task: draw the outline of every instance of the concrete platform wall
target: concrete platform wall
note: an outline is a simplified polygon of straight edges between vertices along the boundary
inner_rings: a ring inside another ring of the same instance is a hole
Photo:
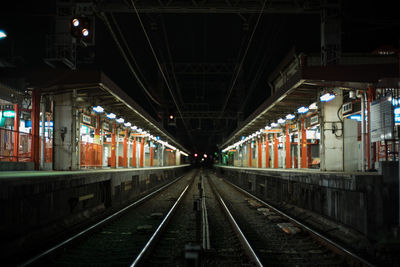
[[[393,192],[394,183],[386,183],[383,175],[375,174],[345,174],[317,172],[266,170],[255,170],[231,167],[216,166],[217,170],[225,178],[231,182],[267,201],[282,202],[291,204],[304,209],[312,211],[348,226],[372,238],[378,238],[396,224],[397,216],[397,192]]]
[[[73,174],[65,174],[47,176],[3,178],[0,179],[0,209],[1,213],[0,228],[0,249],[7,255],[23,250],[28,251],[37,244],[42,244],[64,235],[96,217],[117,209],[127,204],[140,195],[164,184],[183,174],[190,166],[165,167],[129,170],[99,171],[78,172]]]

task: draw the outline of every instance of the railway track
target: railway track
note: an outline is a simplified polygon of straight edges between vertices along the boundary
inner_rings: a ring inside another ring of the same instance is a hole
[[[262,263],[267,266],[373,266],[370,262],[358,256],[293,218],[288,215],[242,189],[219,178],[210,173],[209,178],[213,181],[214,185],[221,195],[226,201],[231,211]]]
[[[182,179],[178,179],[172,186],[166,186],[158,191],[149,195],[111,216],[21,265],[48,266],[264,266],[372,266],[370,263],[355,255],[277,209],[237,187],[224,181],[209,172],[200,172],[200,174],[193,172]]]
[[[192,182],[196,174],[194,171],[179,178],[138,200],[121,210],[80,232],[68,239],[54,246],[32,258],[20,264],[19,266],[129,266],[131,262],[138,254],[153,232],[161,222],[164,216],[175,202],[179,196]]]

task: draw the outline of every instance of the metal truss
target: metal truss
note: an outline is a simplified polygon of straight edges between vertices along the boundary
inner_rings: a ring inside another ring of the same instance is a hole
[[[259,13],[262,7],[264,1],[256,0],[181,0],[147,0],[145,1],[135,1],[136,10],[141,13],[240,13],[242,14]],[[268,0],[263,11],[265,13],[294,13],[318,13],[320,10],[319,0]],[[104,12],[126,13],[134,11],[132,6],[131,6],[129,1],[120,1],[104,1],[98,4],[97,9]]]

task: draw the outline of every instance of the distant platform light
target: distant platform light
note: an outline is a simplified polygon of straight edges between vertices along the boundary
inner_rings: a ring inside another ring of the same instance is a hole
[[[98,113],[100,113],[104,112],[104,108],[100,106],[97,106],[93,108],[94,111]]]
[[[137,126],[131,126],[132,131],[133,130],[136,130],[137,128]]]
[[[207,154],[204,154],[203,157],[206,158],[207,158]]]
[[[118,123],[123,123],[125,120],[123,118],[119,118],[115,121]]]
[[[280,119],[279,118],[277,122],[280,124],[286,123],[285,122],[286,120],[281,118]]]
[[[295,118],[295,115],[291,114],[287,114],[286,117],[287,120],[291,120]]]
[[[175,116],[171,115],[169,117],[171,120],[175,118],[173,117]]]
[[[323,102],[327,102],[333,100],[335,97],[335,95],[331,93],[325,93],[324,95],[320,96],[320,100]]]
[[[126,122],[125,124],[124,122],[124,126],[129,127],[131,126],[131,123],[130,122]]]
[[[194,157],[197,157],[199,155],[196,153],[195,152]]]
[[[307,107],[301,106],[303,107],[298,108],[297,111],[298,113],[303,114],[307,113],[309,110],[309,108]]]
[[[6,38],[7,36],[7,34],[2,30],[0,30],[0,39]]]
[[[108,113],[110,114],[107,114],[107,118],[111,119],[115,119],[116,118],[116,114],[112,113]]]
[[[80,23],[79,19],[75,18],[72,20],[72,24],[74,27],[78,27],[80,24]]]

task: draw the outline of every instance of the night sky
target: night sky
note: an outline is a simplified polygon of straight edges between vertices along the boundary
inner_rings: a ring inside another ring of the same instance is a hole
[[[140,14],[158,57],[161,62],[237,63],[241,60],[256,22],[258,14],[246,15],[247,23],[236,14]],[[249,51],[244,61],[241,75],[245,92],[245,98],[237,109],[243,111],[244,119],[269,97],[269,88],[266,82],[267,78],[291,48],[295,46],[297,51],[312,52],[320,52],[320,15],[279,15],[263,14],[253,38]],[[27,69],[41,67],[48,68],[43,62],[45,50],[45,36],[54,30],[55,1],[26,1],[27,3],[1,10],[0,15],[0,28],[7,32],[8,38],[0,41],[0,59],[14,63],[18,68]],[[382,45],[391,45],[398,49],[399,39],[400,20],[395,7],[382,1],[372,3],[362,2],[363,6],[359,6],[352,1],[343,1],[342,18],[342,44],[343,52],[370,52]],[[109,32],[102,21],[96,19],[96,63],[87,67],[81,64],[80,68],[95,68],[103,71],[138,103],[158,120],[157,113],[160,107],[148,98],[139,86],[130,72]],[[163,83],[154,59],[135,14],[114,14],[117,21],[135,58],[141,78],[153,94],[153,88]],[[201,101],[209,102],[214,110],[221,106],[233,76],[224,76],[211,78],[205,75],[198,75],[190,78],[178,78],[178,85],[187,97],[183,100],[192,102]],[[214,93],[208,98],[202,100],[202,94],[210,94],[211,86]],[[171,105],[172,101],[166,93],[165,100]],[[175,88],[175,84],[171,79],[171,86]]]

